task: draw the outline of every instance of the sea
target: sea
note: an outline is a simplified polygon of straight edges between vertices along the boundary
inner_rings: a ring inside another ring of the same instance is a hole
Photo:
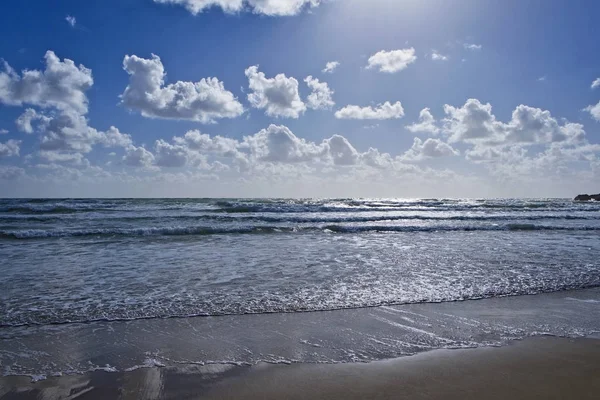
[[[402,356],[435,349],[496,346],[529,336],[550,335],[573,337],[596,335],[600,332],[600,202],[575,202],[568,199],[0,199],[0,372],[4,375],[27,375],[35,379],[94,370],[125,371],[143,367],[188,364],[326,363],[363,362]]]

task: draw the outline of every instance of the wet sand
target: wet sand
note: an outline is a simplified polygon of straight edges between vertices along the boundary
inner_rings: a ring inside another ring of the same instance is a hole
[[[105,400],[110,399],[284,399],[440,399],[597,399],[600,392],[600,340],[595,338],[583,339],[570,339],[551,337],[537,337],[515,342],[503,347],[456,350],[437,350],[397,359],[367,363],[341,364],[306,364],[280,365],[262,364],[251,367],[224,365],[197,366],[191,365],[163,368],[145,368],[123,373],[99,371],[83,375],[56,377],[34,383],[27,377],[0,378],[0,400],[42,399],[46,400],[63,399]]]

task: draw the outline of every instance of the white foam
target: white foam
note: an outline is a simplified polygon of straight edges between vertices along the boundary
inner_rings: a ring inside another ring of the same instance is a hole
[[[600,300],[590,299],[581,299],[570,297],[566,297],[565,300],[571,301],[575,301],[584,303],[599,304],[600,302]]]
[[[155,358],[146,358],[143,363],[144,364],[135,365],[124,370],[126,372],[130,372],[138,369],[145,368],[165,367],[167,365],[162,362],[158,360]]]

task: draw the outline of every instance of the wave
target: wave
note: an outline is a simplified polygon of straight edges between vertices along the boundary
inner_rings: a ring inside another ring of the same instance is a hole
[[[529,221],[550,220],[599,220],[600,216],[574,215],[479,215],[436,216],[420,215],[386,215],[366,216],[332,217],[319,216],[313,217],[299,217],[283,214],[279,216],[263,215],[235,216],[207,214],[197,215],[137,215],[101,215],[91,219],[123,221],[130,221],[175,220],[199,221],[204,220],[224,222],[254,221],[287,223],[350,223],[412,220],[433,221],[500,221],[523,220]],[[18,215],[16,216],[0,216],[0,222],[27,221],[41,222],[54,221],[64,221],[64,217],[51,215],[45,216],[24,216]]]
[[[106,236],[110,237],[119,236],[175,236],[208,235],[243,234],[267,234],[307,232],[348,233],[375,232],[385,233],[402,232],[435,232],[468,231],[600,231],[600,226],[579,226],[575,227],[512,223],[514,224],[475,226],[464,225],[456,226],[377,226],[373,225],[363,226],[339,225],[305,226],[277,226],[217,227],[201,226],[179,227],[112,228],[84,229],[65,229],[43,230],[38,229],[18,230],[0,230],[0,238],[7,239],[29,239],[98,236]]]
[[[375,212],[373,211],[386,212],[419,211],[469,211],[484,210],[489,211],[496,209],[503,211],[515,211],[534,212],[559,211],[598,212],[600,208],[596,207],[577,207],[557,206],[529,207],[520,205],[516,206],[500,205],[502,206],[490,205],[448,205],[444,206],[434,205],[424,205],[413,203],[408,203],[403,205],[396,205],[372,207],[373,206],[345,206],[317,205],[279,206],[279,207],[260,205],[242,205],[218,208],[206,211],[217,213],[299,213],[314,212],[337,213],[364,212]]]
[[[399,200],[373,199],[207,199],[89,199],[81,200],[65,199],[55,200],[41,199],[19,200],[0,200],[0,214],[67,214],[83,212],[140,211],[178,210],[197,211],[232,214],[259,213],[302,213],[306,212],[347,213],[354,212],[423,210],[432,211],[473,211],[477,210],[488,211],[492,210],[537,212],[550,211],[600,211],[598,204],[588,203],[575,203],[565,200],[485,200],[443,199]]]
[[[84,207],[62,206],[40,207],[16,206],[9,207],[0,208],[0,213],[17,214],[69,214],[81,212],[113,211],[124,211],[122,210],[116,210],[112,208],[104,206],[102,207]]]
[[[488,291],[466,296],[458,294],[443,298],[423,298],[408,300],[379,300],[364,302],[339,303],[335,302],[328,304],[301,304],[294,302],[275,304],[267,302],[232,303],[215,307],[212,303],[201,300],[192,305],[183,306],[169,310],[160,309],[144,310],[135,304],[129,309],[115,309],[110,312],[103,310],[94,315],[77,313],[73,314],[48,314],[41,312],[28,312],[24,314],[0,317],[0,328],[53,325],[62,325],[80,323],[111,322],[162,319],[173,319],[199,317],[218,317],[236,315],[282,314],[317,312],[405,305],[412,304],[445,303],[540,294],[579,290],[600,287],[600,283],[597,279],[593,281],[553,285],[546,287],[519,289],[508,292],[501,291],[497,292]]]

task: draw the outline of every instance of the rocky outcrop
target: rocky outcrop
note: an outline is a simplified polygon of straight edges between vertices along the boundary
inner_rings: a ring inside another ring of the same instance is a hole
[[[575,201],[600,201],[600,194],[589,195],[587,194],[581,194],[577,196],[576,195]]]

